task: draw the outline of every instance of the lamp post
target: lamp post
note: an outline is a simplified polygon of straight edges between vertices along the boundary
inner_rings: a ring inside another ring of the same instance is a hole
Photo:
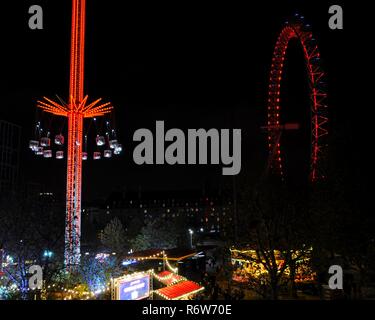
[[[51,258],[53,256],[53,252],[49,250],[45,250],[43,254],[43,257],[47,259]]]
[[[192,249],[193,247],[193,240],[192,242],[193,233],[194,233],[192,229],[187,230],[189,231],[190,237],[190,243]]]

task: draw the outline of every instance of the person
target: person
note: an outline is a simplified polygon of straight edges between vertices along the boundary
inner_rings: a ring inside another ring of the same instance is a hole
[[[217,300],[218,298],[219,289],[217,285],[218,284],[215,284],[212,291],[212,300]]]
[[[226,291],[225,289],[224,295],[224,299],[227,300],[232,300],[232,299],[229,289],[227,289]]]
[[[344,289],[344,293],[347,299],[353,299],[353,293],[355,289],[354,276],[351,274],[347,274],[346,277],[346,284]]]
[[[239,300],[243,300],[245,296],[245,294],[243,289],[240,289],[239,292]]]

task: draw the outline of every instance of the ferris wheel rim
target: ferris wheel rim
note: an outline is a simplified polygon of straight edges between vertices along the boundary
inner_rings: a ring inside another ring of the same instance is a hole
[[[326,145],[324,138],[328,133],[326,126],[328,121],[327,107],[325,100],[327,95],[320,85],[325,75],[320,65],[320,52],[311,31],[305,29],[304,25],[299,22],[294,22],[283,27],[278,37],[273,54],[269,80],[267,108],[268,145],[271,168],[279,174],[282,180],[285,180],[284,162],[280,140],[280,130],[281,126],[280,115],[282,111],[280,105],[281,100],[280,95],[284,63],[286,59],[286,52],[292,39],[297,39],[302,47],[304,55],[304,60],[308,75],[310,104],[310,120],[311,126],[310,159],[309,179],[312,183],[325,177],[322,162],[322,155],[325,151]]]

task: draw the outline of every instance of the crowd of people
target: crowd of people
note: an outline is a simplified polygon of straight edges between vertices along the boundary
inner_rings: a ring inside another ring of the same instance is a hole
[[[232,286],[230,281],[226,281],[221,277],[220,277],[222,270],[218,270],[217,269],[218,273],[209,275],[208,273],[203,274],[202,283],[205,288],[205,292],[204,297],[208,300],[242,300],[246,297],[244,291],[240,288],[236,288]]]

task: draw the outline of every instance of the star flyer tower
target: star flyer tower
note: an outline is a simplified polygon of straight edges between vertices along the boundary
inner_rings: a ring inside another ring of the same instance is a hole
[[[110,102],[104,103],[99,99],[88,103],[88,95],[84,96],[84,62],[85,40],[85,12],[86,0],[72,0],[71,48],[70,59],[70,75],[69,98],[67,104],[59,98],[57,102],[45,97],[37,103],[37,107],[49,115],[64,117],[67,122],[67,171],[66,194],[65,241],[64,265],[69,269],[79,264],[80,258],[81,214],[82,165],[82,160],[87,160],[88,156],[87,149],[87,131],[84,136],[84,127],[85,119],[90,118],[96,123],[97,118],[111,113],[113,108]],[[36,126],[36,138],[30,141],[30,147],[37,155],[41,155],[45,158],[52,158],[52,154],[49,128],[43,128],[39,120]],[[123,147],[117,143],[114,130],[110,128],[108,120],[105,136],[96,135],[96,146],[108,146],[108,150],[104,150],[104,158],[110,158],[113,154],[119,154]],[[64,137],[61,132],[54,139],[55,144],[61,148],[64,143]],[[64,159],[64,151],[56,151],[56,159]],[[101,152],[97,150],[93,155],[94,160],[101,159]]]

